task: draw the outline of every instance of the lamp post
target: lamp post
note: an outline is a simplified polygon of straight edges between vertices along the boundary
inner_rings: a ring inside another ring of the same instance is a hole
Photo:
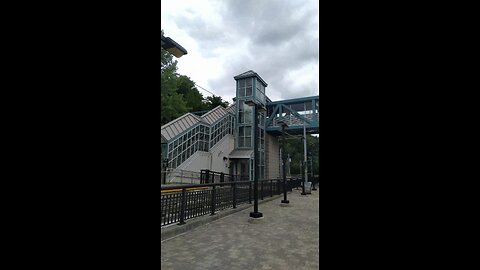
[[[312,153],[313,152],[309,152],[310,158],[310,174],[312,185],[312,190],[318,190],[315,187],[315,179],[313,167],[314,159],[314,157]]]
[[[161,37],[161,44],[162,48],[163,48],[175,56],[175,57],[179,58],[184,55],[187,54],[187,50],[185,49],[179,44],[169,37],[164,37],[162,34]]]
[[[260,218],[264,215],[260,212],[258,212],[258,181],[259,173],[258,164],[259,166],[258,157],[258,140],[257,136],[258,130],[258,113],[267,110],[262,105],[258,104],[253,100],[245,100],[245,104],[249,106],[253,106],[253,110],[254,119],[253,123],[254,129],[254,212],[250,212],[250,217],[255,218]]]
[[[303,129],[303,135],[304,153],[304,163],[303,161],[304,166],[302,167],[302,171],[304,182],[302,186],[302,191],[301,195],[307,195],[307,193],[305,191],[305,184],[307,183],[308,179],[307,170],[308,172],[307,165],[307,145],[306,140],[307,142],[306,131],[306,127],[304,122]]]
[[[288,205],[289,201],[288,199],[287,201],[286,179],[286,171],[285,167],[286,159],[284,148],[285,148],[285,131],[286,127],[288,127],[287,123],[282,119],[280,120],[277,121],[277,122],[282,128],[282,150],[281,154],[282,158],[282,167],[283,181],[283,185],[284,199],[280,202]]]
[[[164,175],[163,180],[163,184],[166,184],[166,179],[168,164],[169,160],[170,159],[167,158],[163,159]]]

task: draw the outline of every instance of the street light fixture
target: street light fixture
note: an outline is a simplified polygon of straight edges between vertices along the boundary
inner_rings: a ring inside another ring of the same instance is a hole
[[[255,102],[254,100],[245,100],[245,104],[249,106],[253,106],[253,111],[254,119],[253,123],[254,127],[254,212],[250,212],[250,217],[255,219],[263,217],[262,213],[258,212],[258,181],[259,173],[258,164],[259,166],[258,159],[258,135],[257,137],[258,129],[258,113],[267,111],[264,106]]]
[[[162,34],[161,37],[161,44],[162,48],[163,48],[175,56],[175,57],[179,58],[184,55],[187,54],[187,50],[185,49],[179,44],[169,37],[164,37]]]
[[[282,119],[278,119],[280,120],[277,120],[277,124],[279,124],[282,128],[282,153],[281,151],[282,159],[283,184],[284,198],[281,202],[281,203],[288,204],[289,202],[289,200],[287,200],[286,179],[286,172],[285,168],[286,158],[284,149],[285,147],[285,130],[288,126],[286,122]]]

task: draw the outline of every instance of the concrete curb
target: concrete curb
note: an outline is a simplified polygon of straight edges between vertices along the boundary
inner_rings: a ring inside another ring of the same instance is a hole
[[[212,222],[216,220],[229,215],[246,209],[252,207],[253,209],[253,199],[251,205],[250,203],[238,205],[235,209],[231,208],[215,212],[215,216],[207,215],[186,220],[184,225],[173,224],[166,227],[161,227],[161,241],[166,240],[193,229],[198,227]],[[279,198],[283,196],[283,194],[279,195],[275,195],[272,197],[264,197],[264,201],[259,198],[259,205],[265,202],[271,201]]]

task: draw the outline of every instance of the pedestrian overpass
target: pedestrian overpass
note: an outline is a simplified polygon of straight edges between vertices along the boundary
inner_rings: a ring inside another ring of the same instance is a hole
[[[319,114],[318,110],[319,102],[319,96],[311,96],[307,97],[269,102],[267,98],[266,107],[267,111],[266,118],[266,132],[274,136],[278,136],[282,134],[281,126],[278,123],[279,118],[280,119],[289,126],[285,130],[288,134],[297,135],[303,134],[304,126],[307,133],[319,134]]]

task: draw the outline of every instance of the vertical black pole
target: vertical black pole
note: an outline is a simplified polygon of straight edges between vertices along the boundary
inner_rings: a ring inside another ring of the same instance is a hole
[[[261,200],[265,199],[264,198],[264,193],[263,195],[264,191],[264,186],[263,188],[264,184],[264,181],[261,181],[261,185],[260,183],[261,189],[261,193],[260,191],[261,196]]]
[[[163,167],[164,167],[164,171],[163,184],[166,184],[166,179],[168,164],[168,159],[164,159],[163,162],[164,162]]]
[[[253,203],[252,202],[252,184],[250,180],[249,185],[249,204]]]
[[[289,200],[287,200],[287,196],[286,179],[286,170],[285,165],[286,161],[286,157],[284,149],[285,147],[285,124],[283,124],[282,127],[282,149],[281,147],[282,165],[283,183],[283,187],[284,199],[280,202],[283,203],[288,204],[289,202]]]
[[[233,204],[233,208],[236,208],[236,185],[234,182],[232,185],[232,192],[233,192],[232,196]]]
[[[216,198],[215,186],[212,186],[212,191],[211,206],[211,215],[215,215],[215,208],[216,200],[215,196]]]
[[[305,165],[306,165],[304,161],[302,161],[302,167],[301,165],[302,169],[302,191],[301,195],[306,195],[305,188]]]
[[[311,162],[312,181],[312,186],[313,184],[312,190],[318,190],[315,187],[315,183],[317,179],[314,177],[313,166],[313,155],[311,156],[311,160],[312,164]]]
[[[184,221],[185,217],[186,199],[186,188],[182,188],[182,197],[181,201],[180,216],[180,221],[178,225],[182,225],[186,223]]]
[[[270,197],[273,197],[273,180],[270,180]]]
[[[259,218],[263,216],[263,214],[259,212],[258,211],[258,178],[259,174],[258,163],[258,134],[257,136],[258,130],[258,116],[257,105],[253,105],[254,110],[253,115],[254,115],[254,119],[253,123],[254,127],[254,212],[250,212],[250,217],[255,218]]]

